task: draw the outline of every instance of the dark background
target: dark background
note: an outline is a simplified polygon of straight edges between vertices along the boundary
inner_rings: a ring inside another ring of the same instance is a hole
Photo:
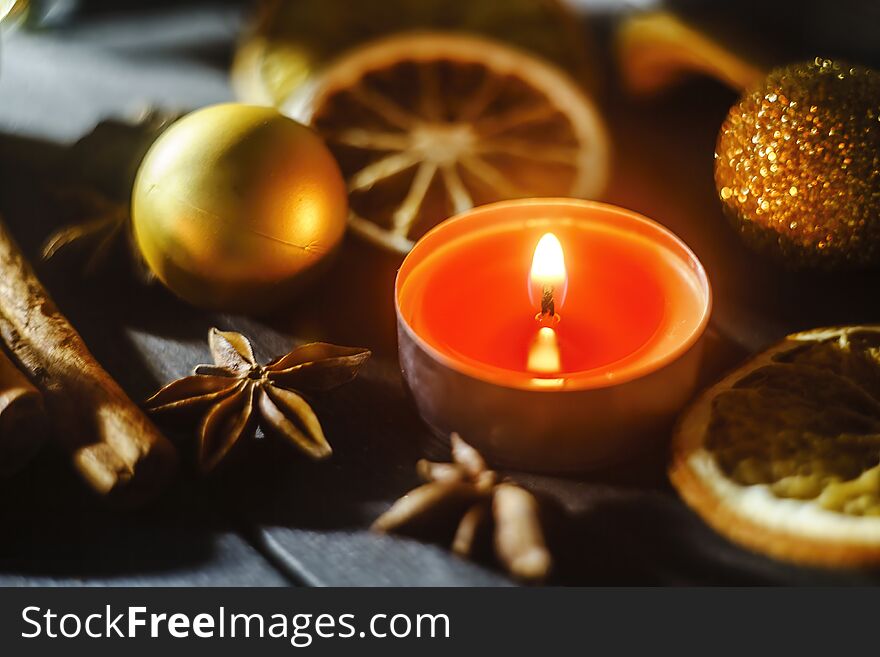
[[[397,366],[391,285],[400,259],[349,236],[334,268],[314,289],[272,320],[209,315],[185,306],[158,287],[144,287],[125,274],[84,282],[62,265],[39,266],[40,275],[98,358],[136,401],[208,358],[205,339],[209,326],[242,331],[254,337],[261,359],[288,351],[294,340],[321,339],[370,347],[375,355],[358,381],[322,399],[317,409],[336,454],[330,462],[314,465],[267,441],[258,441],[242,463],[200,482],[187,470],[157,503],[145,510],[124,513],[106,509],[74,478],[63,455],[49,448],[24,473],[0,483],[0,584],[121,585],[494,585],[510,583],[499,572],[456,559],[439,547],[368,533],[369,522],[416,482],[413,464],[424,453],[443,459],[443,448],[431,442],[404,394]],[[51,191],[72,170],[99,170],[95,143],[130,144],[138,137],[117,123],[149,106],[177,112],[232,98],[227,71],[247,7],[242,2],[129,3],[83,2],[78,10],[32,19],[34,27],[3,33],[0,44],[0,210],[31,257],[52,229],[76,219],[76,211]],[[746,250],[724,220],[715,198],[711,159],[719,125],[738,94],[712,80],[697,77],[654,99],[632,99],[620,87],[607,42],[621,13],[633,7],[607,2],[584,2],[583,24],[598,36],[604,83],[599,98],[613,141],[613,177],[603,199],[641,212],[672,228],[697,252],[712,282],[716,303],[703,379],[708,383],[751,352],[793,331],[821,325],[879,321],[878,274],[791,274]],[[816,572],[784,565],[739,549],[710,530],[679,501],[664,479],[662,458],[627,476],[609,472],[578,480],[521,476],[522,481],[557,498],[574,516],[566,533],[553,537],[560,565],[555,584],[778,584],[875,582],[874,574]],[[757,47],[784,51],[786,56],[843,53],[866,62],[877,60],[875,37],[880,23],[875,3],[825,3],[781,3],[771,10],[762,3],[676,3],[699,20],[750,34]],[[91,135],[95,123],[115,121]]]

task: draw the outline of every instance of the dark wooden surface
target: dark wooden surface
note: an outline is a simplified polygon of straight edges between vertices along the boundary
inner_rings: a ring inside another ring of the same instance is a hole
[[[210,315],[182,305],[159,287],[141,287],[122,271],[86,283],[70,273],[75,262],[66,259],[40,268],[40,274],[99,359],[136,400],[207,359],[206,334],[211,325],[251,334],[263,359],[287,351],[294,342],[316,339],[369,347],[375,355],[357,381],[320,399],[316,406],[336,453],[330,462],[312,465],[271,441],[256,441],[244,459],[209,479],[197,480],[186,467],[174,485],[152,507],[129,514],[103,508],[72,475],[63,455],[50,448],[26,472],[0,483],[0,585],[510,585],[499,572],[456,559],[439,547],[368,533],[369,522],[416,482],[412,465],[424,454],[443,458],[442,448],[432,443],[405,396],[397,366],[391,283],[400,260],[349,238],[332,271],[312,290],[272,320]],[[31,256],[55,226],[73,217],[51,192],[60,167],[90,167],[88,156],[67,147],[101,120],[128,114],[147,104],[178,110],[230,98],[225,67],[240,22],[237,9],[179,10],[95,20],[60,33],[14,34],[2,44],[0,80],[0,209]],[[638,210],[671,227],[693,247],[708,268],[716,303],[704,375],[707,383],[752,351],[792,331],[817,325],[880,319],[877,275],[797,276],[780,271],[745,250],[719,214],[711,174],[715,133],[735,95],[710,81],[696,82],[655,101],[631,101],[614,88],[611,64],[606,65],[609,88],[603,102],[615,145],[612,184],[604,199]],[[816,572],[784,565],[739,549],[712,532],[679,501],[665,481],[662,455],[634,469],[575,480],[520,475],[521,481],[555,498],[572,513],[569,526],[553,535],[560,563],[557,584],[672,584],[873,583],[869,574]],[[185,456],[192,450],[185,434],[173,434]]]

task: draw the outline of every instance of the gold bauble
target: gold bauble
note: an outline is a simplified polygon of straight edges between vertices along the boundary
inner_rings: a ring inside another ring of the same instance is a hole
[[[789,267],[838,269],[871,267],[880,264],[880,71],[818,58],[812,62],[792,65],[773,70],[759,86],[746,94],[729,112],[718,138],[715,159],[715,183],[726,214],[750,246],[781,258]]]
[[[151,147],[138,171],[132,198],[132,218],[135,241],[150,268],[171,291],[194,305],[221,310],[266,311],[278,306],[316,272],[343,238],[347,215],[346,189],[337,164],[321,140],[310,130],[270,108],[224,103],[199,110],[175,122]]]

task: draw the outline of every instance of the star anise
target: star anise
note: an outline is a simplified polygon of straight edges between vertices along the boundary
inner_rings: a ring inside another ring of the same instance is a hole
[[[544,580],[550,572],[552,559],[544,538],[537,499],[528,491],[512,481],[501,478],[497,472],[490,470],[480,453],[453,432],[451,442],[453,463],[439,463],[422,460],[417,463],[417,472],[427,483],[411,491],[394,503],[372,526],[375,531],[421,536],[454,533],[450,549],[457,554],[467,558],[473,558],[483,542],[491,542],[496,557],[509,573],[522,580],[536,582]]]
[[[251,343],[243,334],[210,329],[209,343],[214,365],[197,365],[194,374],[168,384],[145,402],[150,413],[204,412],[199,431],[198,466],[203,473],[210,472],[244,436],[253,436],[258,425],[266,433],[287,439],[308,456],[317,460],[327,458],[332,452],[317,417],[307,402],[295,390],[325,391],[353,380],[371,352],[365,349],[344,347],[323,343],[305,344],[263,366],[256,362]]]
[[[58,190],[57,194],[61,202],[81,208],[81,213],[89,218],[81,222],[62,227],[49,236],[42,249],[42,258],[47,261],[52,259],[61,252],[71,247],[81,246],[87,253],[82,270],[84,276],[89,277],[96,275],[119,247],[126,240],[130,222],[128,206],[115,202],[93,190],[76,188]]]
[[[54,192],[61,204],[76,211],[81,221],[60,228],[50,235],[43,247],[42,257],[49,261],[64,251],[74,251],[85,257],[81,272],[87,277],[98,275],[118,257],[124,257],[133,267],[135,275],[146,282],[152,279],[136,248],[132,248],[130,206],[133,185],[138,168],[149,147],[182,114],[147,107],[129,120],[114,119],[102,121],[88,134],[67,150],[60,176],[63,182]]]

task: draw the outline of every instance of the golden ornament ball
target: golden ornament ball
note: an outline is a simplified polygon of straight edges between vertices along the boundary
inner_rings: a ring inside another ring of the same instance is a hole
[[[758,87],[746,93],[728,114],[719,134],[715,157],[715,183],[725,212],[747,243],[759,251],[773,255],[792,268],[855,269],[880,266],[880,71],[830,60],[818,59],[773,70]]]
[[[172,292],[196,306],[220,310],[265,312],[273,309],[296,292],[320,270],[344,236],[348,210],[345,185],[336,162],[319,137],[309,129],[270,108],[223,103],[196,111],[175,122],[151,147],[138,171],[132,198],[132,217],[135,242],[149,267]]]

